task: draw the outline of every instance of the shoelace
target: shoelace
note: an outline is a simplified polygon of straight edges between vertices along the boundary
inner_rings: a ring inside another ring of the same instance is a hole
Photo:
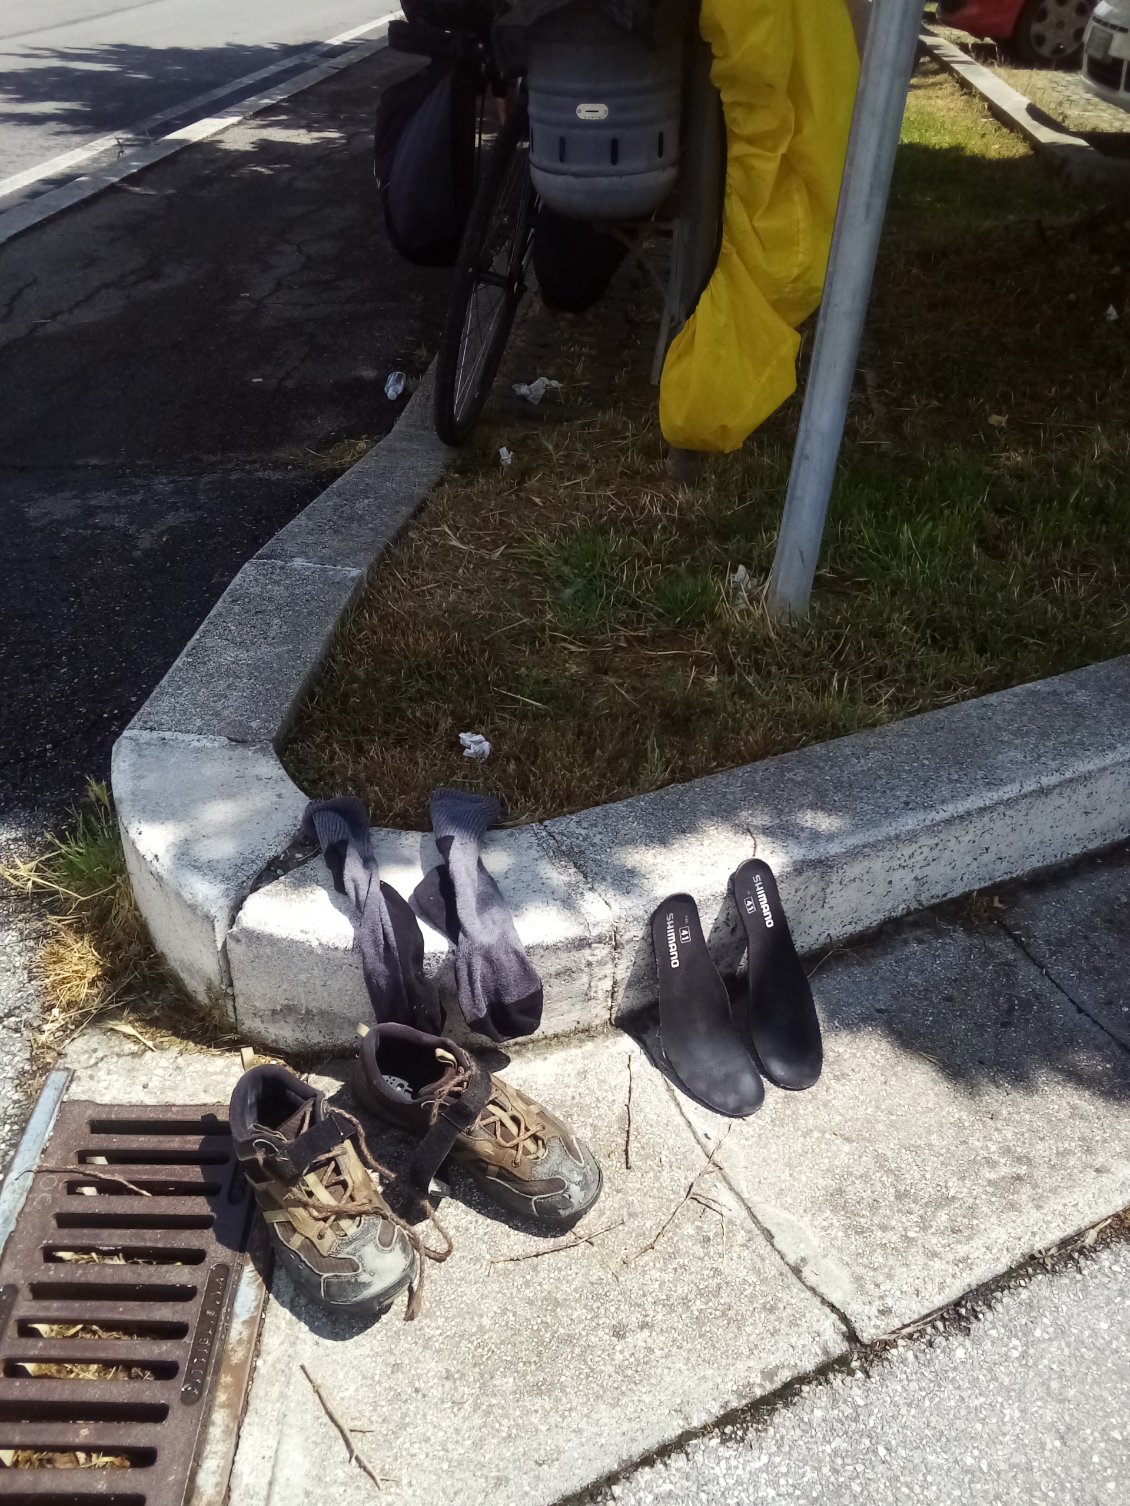
[[[366,1197],[345,1196],[331,1205],[319,1202],[300,1181],[297,1185],[306,1195],[306,1211],[315,1219],[325,1221],[376,1215],[387,1219],[404,1232],[417,1257],[417,1275],[410,1285],[405,1321],[413,1321],[421,1309],[426,1259],[442,1264],[453,1252],[453,1242],[427,1199],[420,1200],[420,1206],[444,1241],[445,1249],[435,1250],[426,1245],[414,1226],[391,1209],[376,1187]],[[334,1112],[353,1126],[357,1137],[357,1148],[362,1164],[382,1178],[392,1182],[394,1176],[373,1154],[360,1121],[346,1110],[335,1106]],[[331,1167],[339,1185],[349,1193],[350,1179],[339,1163],[338,1157],[331,1152],[323,1159],[328,1173]],[[330,1190],[327,1180],[321,1184]]]
[[[519,1106],[499,1092],[490,1098],[471,1128],[493,1133],[495,1139],[514,1155],[516,1162],[524,1157],[536,1158],[544,1148],[542,1136],[528,1121]],[[445,1103],[463,1092],[470,1080],[471,1068],[461,1068],[449,1074],[430,1101],[430,1122],[434,1125]],[[511,1139],[504,1139],[499,1132],[504,1126],[510,1133]],[[496,1083],[492,1076],[492,1087]]]
[[[544,1147],[542,1137],[535,1128],[530,1125],[518,1106],[511,1101],[492,1098],[485,1107],[477,1122],[475,1127],[489,1128],[485,1122],[488,1118],[494,1121],[493,1130],[495,1136],[519,1161],[524,1157],[535,1158],[541,1154]],[[504,1140],[498,1130],[503,1126],[510,1131],[511,1139]]]

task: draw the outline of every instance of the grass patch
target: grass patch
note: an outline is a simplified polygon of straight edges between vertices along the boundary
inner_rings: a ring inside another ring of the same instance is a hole
[[[46,930],[34,965],[44,1007],[31,1044],[40,1064],[53,1059],[72,1037],[93,1020],[105,1017],[124,1032],[150,1045],[188,1036],[201,1044],[217,1044],[227,1039],[217,1012],[204,1008],[182,993],[155,952],[131,891],[118,825],[107,785],[91,780],[83,799],[59,833],[45,834],[39,855],[0,870],[0,878],[39,903]]]
[[[601,397],[614,405],[595,418],[540,429],[505,423],[486,429],[378,570],[298,721],[284,760],[311,794],[359,793],[379,821],[425,826],[430,792],[448,782],[500,791],[512,820],[535,819],[629,795],[1130,651],[1130,615],[1123,586],[1130,564],[1126,225],[1052,181],[1028,149],[934,69],[917,78],[908,107],[861,370],[845,439],[810,622],[793,630],[773,625],[761,607],[786,485],[799,399],[773,418],[739,454],[717,460],[694,493],[670,483],[646,370],[650,334],[608,304],[587,321],[555,324],[556,360],[526,356],[524,365],[560,377],[579,413]],[[460,760],[457,732],[483,731],[496,750],[483,766]],[[505,470],[496,458],[502,442],[515,454]]]

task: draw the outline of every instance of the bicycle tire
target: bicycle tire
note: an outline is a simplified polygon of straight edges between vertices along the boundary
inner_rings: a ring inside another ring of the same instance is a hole
[[[440,440],[453,446],[464,443],[485,406],[524,290],[531,243],[533,192],[528,170],[528,153],[522,148],[527,130],[527,112],[523,101],[517,101],[486,156],[454,272],[454,282],[436,355],[434,425]],[[483,299],[489,321],[483,337],[479,294],[491,288],[496,296]],[[505,268],[496,266],[505,251]]]

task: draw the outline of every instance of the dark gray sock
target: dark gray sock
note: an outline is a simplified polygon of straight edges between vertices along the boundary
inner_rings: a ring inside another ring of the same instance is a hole
[[[424,944],[418,921],[408,902],[388,885],[380,882],[378,865],[372,847],[367,813],[359,800],[348,797],[334,800],[309,802],[302,824],[306,835],[318,842],[337,891],[350,899],[357,913],[356,932],[366,986],[375,1015],[379,1022],[396,1022],[435,1032],[441,1028],[442,1016],[436,986],[423,972]]]
[[[540,1023],[543,1001],[542,985],[523,948],[504,898],[480,859],[482,835],[499,819],[499,806],[493,798],[450,790],[439,790],[431,802],[432,827],[444,865],[428,873],[414,894],[417,907],[427,920],[449,936],[456,948],[456,979],[460,1005],[469,1026],[498,1042],[534,1032]]]

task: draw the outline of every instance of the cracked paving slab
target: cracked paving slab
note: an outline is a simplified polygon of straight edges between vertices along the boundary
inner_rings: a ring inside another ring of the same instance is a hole
[[[1130,1204],[1130,1055],[1070,1002],[998,926],[966,930],[935,918],[904,924],[827,961],[812,980],[825,1034],[825,1072],[813,1090],[793,1095],[768,1087],[765,1107],[753,1118],[733,1125],[669,1089],[757,1221],[800,1277],[842,1313],[860,1339],[871,1341],[949,1302],[1040,1249]]]

